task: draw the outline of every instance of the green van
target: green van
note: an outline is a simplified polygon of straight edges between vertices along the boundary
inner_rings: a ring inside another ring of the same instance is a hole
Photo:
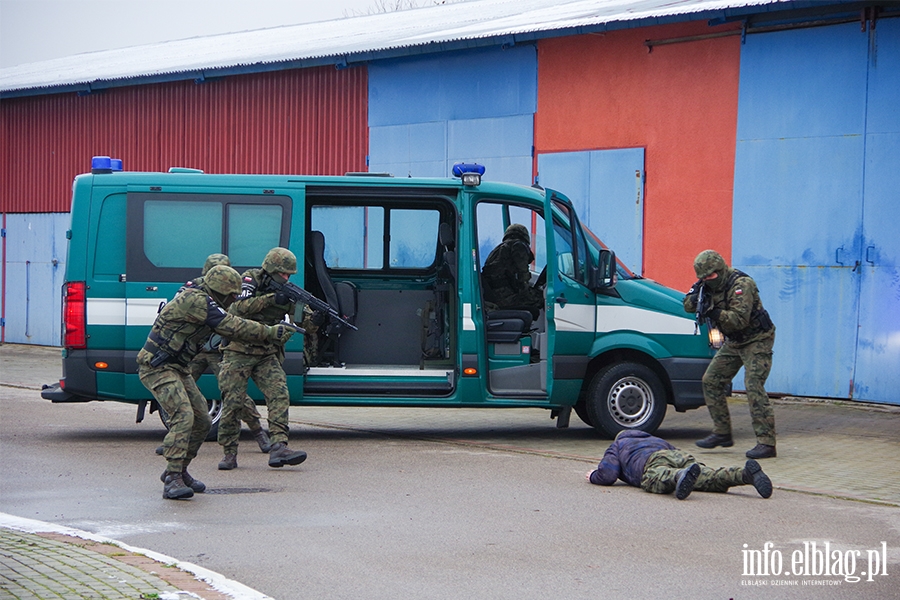
[[[160,308],[189,280],[197,276],[208,254],[227,253],[238,272],[260,265],[268,249],[281,245],[297,254],[299,271],[292,280],[303,289],[323,289],[323,298],[358,328],[332,328],[323,362],[309,367],[303,361],[303,338],[297,334],[286,346],[285,366],[292,405],[538,408],[549,409],[558,427],[567,427],[572,408],[581,419],[610,437],[623,429],[657,430],[670,403],[680,412],[703,405],[701,377],[712,356],[706,335],[682,309],[681,293],[628,272],[596,236],[581,224],[568,198],[553,190],[482,181],[483,166],[456,165],[453,178],[400,178],[367,172],[342,176],[218,175],[177,167],[166,172],[122,172],[120,161],[95,156],[91,173],[75,177],[63,299],[63,376],[59,383],[46,386],[41,396],[54,402],[119,401],[137,405],[138,421],[159,408],[139,380],[135,359]],[[485,309],[480,275],[484,260],[511,223],[524,224],[532,234],[534,282],[544,281],[545,305],[536,319],[527,311]],[[197,383],[210,402],[214,438],[222,405],[214,376],[206,373]],[[251,396],[262,402],[259,392],[251,383]]]

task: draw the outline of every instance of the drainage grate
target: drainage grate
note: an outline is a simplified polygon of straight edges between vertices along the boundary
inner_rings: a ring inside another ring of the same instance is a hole
[[[219,494],[223,495],[234,494],[247,494],[273,492],[273,490],[266,488],[253,488],[236,487],[232,488],[214,488],[205,490],[205,494]]]

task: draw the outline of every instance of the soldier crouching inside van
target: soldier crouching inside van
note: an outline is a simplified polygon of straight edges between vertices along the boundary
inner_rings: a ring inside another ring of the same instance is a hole
[[[200,287],[185,288],[164,306],[156,318],[144,347],[137,356],[140,380],[169,415],[169,429],[163,443],[167,466],[161,477],[164,484],[163,499],[186,499],[204,491],[206,486],[187,472],[187,467],[196,455],[210,428],[207,401],[197,387],[187,365],[214,332],[225,337],[259,343],[272,342],[284,344],[294,332],[283,325],[269,326],[229,314],[224,310],[233,303],[241,289],[241,278],[234,269],[220,265],[211,268]]]

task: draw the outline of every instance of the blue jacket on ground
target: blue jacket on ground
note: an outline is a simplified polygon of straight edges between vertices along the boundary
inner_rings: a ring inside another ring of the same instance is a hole
[[[599,485],[613,485],[618,478],[635,487],[640,487],[645,465],[651,455],[659,450],[672,450],[676,448],[664,440],[642,431],[634,430],[623,430],[617,435],[615,440],[606,451],[597,469],[591,473],[590,482]]]

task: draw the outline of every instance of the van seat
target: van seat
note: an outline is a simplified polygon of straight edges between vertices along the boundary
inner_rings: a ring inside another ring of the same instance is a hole
[[[530,331],[533,319],[532,314],[526,310],[498,310],[487,313],[486,325],[488,343],[513,343],[519,340],[522,336]]]

